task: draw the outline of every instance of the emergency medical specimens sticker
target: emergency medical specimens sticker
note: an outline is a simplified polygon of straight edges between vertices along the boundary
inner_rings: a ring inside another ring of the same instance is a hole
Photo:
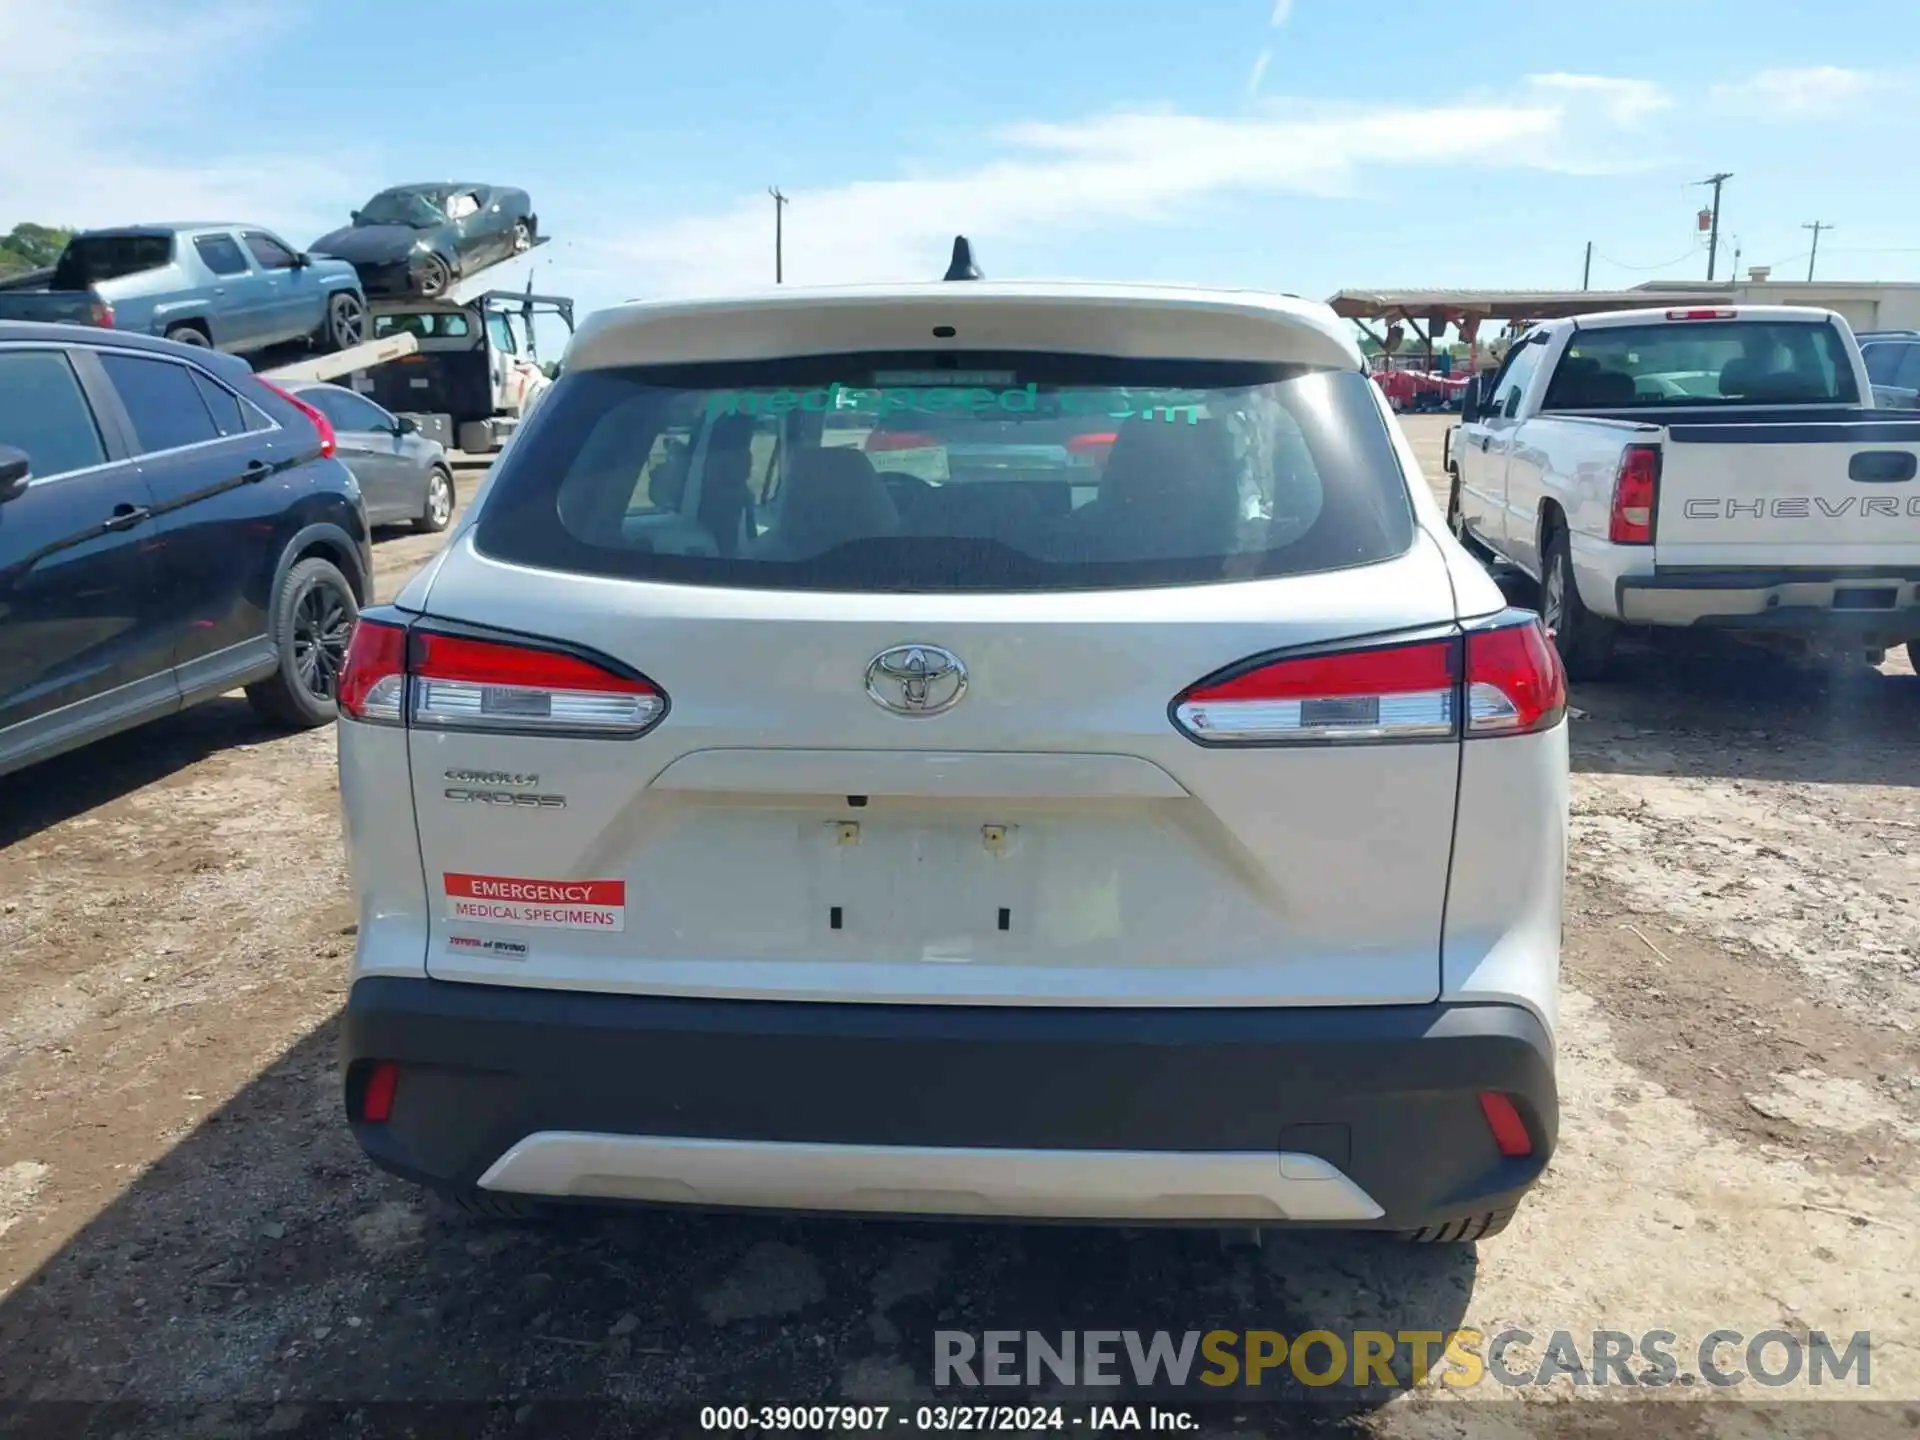
[[[443,881],[453,920],[526,927],[618,932],[624,930],[626,888],[624,880],[581,880],[567,881],[446,873]]]

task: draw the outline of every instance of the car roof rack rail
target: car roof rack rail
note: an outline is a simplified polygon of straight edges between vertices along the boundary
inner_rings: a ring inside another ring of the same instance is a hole
[[[950,264],[943,280],[948,281],[976,281],[984,278],[974,259],[971,245],[966,236],[955,236]]]

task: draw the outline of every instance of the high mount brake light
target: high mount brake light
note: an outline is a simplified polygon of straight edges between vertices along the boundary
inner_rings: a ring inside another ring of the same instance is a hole
[[[1549,728],[1564,716],[1565,675],[1536,615],[1515,610],[1460,635],[1279,658],[1205,681],[1179,697],[1172,708],[1174,723],[1193,740],[1215,746],[1415,740],[1521,734]]]
[[[1629,445],[1622,452],[1614,484],[1609,521],[1609,542],[1617,544],[1651,545],[1662,454],[1655,445]]]
[[[319,409],[278,385],[256,374],[253,380],[299,410],[314,426],[319,436],[321,458],[330,458],[335,455],[337,447],[337,436],[331,421]]]
[[[353,633],[339,687],[341,709],[353,720],[444,730],[486,730],[541,734],[630,738],[650,729],[666,711],[666,697],[650,683],[579,656],[526,643],[405,628],[390,622],[362,617]]]
[[[935,435],[921,432],[873,430],[867,437],[862,448],[869,453],[936,448],[941,443]]]
[[[1670,321],[1696,321],[1729,320],[1737,318],[1736,311],[1732,309],[1693,308],[1695,309],[1670,309],[1665,312],[1665,318]]]

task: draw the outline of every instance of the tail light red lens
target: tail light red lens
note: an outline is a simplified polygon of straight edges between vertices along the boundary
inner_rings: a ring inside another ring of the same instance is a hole
[[[1466,733],[1470,736],[1530,733],[1557,725],[1565,713],[1567,699],[1565,670],[1539,619],[1529,616],[1523,621],[1469,632],[1466,637]]]
[[[1511,1098],[1501,1092],[1483,1092],[1479,1098],[1481,1109],[1501,1155],[1507,1158],[1523,1158],[1532,1154],[1533,1148],[1531,1137]]]
[[[1393,646],[1285,658],[1200,684],[1181,697],[1175,706],[1175,721],[1194,739],[1217,743],[1263,743],[1387,739],[1445,736],[1455,733],[1458,641],[1447,638]]]
[[[320,453],[323,459],[335,456],[337,446],[337,436],[331,421],[317,408],[276,384],[256,375],[255,381],[297,409],[314,425],[320,439]]]
[[[1699,321],[1730,320],[1736,318],[1736,311],[1732,309],[1695,308],[1697,309],[1671,309],[1666,312],[1665,318],[1670,321]]]
[[[1255,661],[1204,681],[1175,700],[1171,713],[1176,726],[1191,738],[1206,745],[1365,742],[1522,734],[1549,728],[1564,718],[1566,699],[1564,672],[1536,614],[1515,609],[1460,635]]]
[[[666,697],[647,681],[584,657],[535,645],[420,629],[362,617],[350,642],[338,691],[342,713],[360,722],[452,730],[502,730],[522,733],[629,738],[649,730],[665,713]]]
[[[341,711],[352,719],[372,722],[399,723],[404,719],[406,631],[403,627],[361,617],[353,631],[338,683],[337,700]]]
[[[1626,448],[1622,455],[1615,481],[1610,518],[1609,540],[1617,544],[1651,544],[1653,539],[1653,522],[1656,507],[1661,453],[1656,445],[1633,445]]]
[[[416,726],[546,731],[619,735],[640,733],[650,727],[664,710],[664,699],[650,684],[566,653],[467,637],[423,632],[416,635],[408,669],[414,683],[410,722]]]
[[[96,297],[91,302],[89,308],[89,322],[96,327],[105,328],[114,328],[116,323],[115,311],[111,303],[101,298]]]
[[[935,435],[921,432],[877,430],[870,432],[862,447],[868,453],[936,448],[942,443]]]

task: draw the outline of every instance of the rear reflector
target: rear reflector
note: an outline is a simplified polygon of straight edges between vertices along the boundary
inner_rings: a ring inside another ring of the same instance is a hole
[[[1661,462],[1660,448],[1653,445],[1630,445],[1623,450],[1615,480],[1610,514],[1609,541],[1616,544],[1651,544]]]
[[[376,1061],[369,1070],[361,1101],[361,1119],[366,1122],[385,1123],[390,1119],[397,1090],[398,1074],[397,1061]]]
[[[1509,1096],[1498,1092],[1483,1092],[1479,1098],[1481,1108],[1501,1155],[1507,1158],[1522,1158],[1532,1154],[1533,1148],[1531,1138],[1523,1121]]]
[[[1524,734],[1552,727],[1565,713],[1565,675],[1537,615],[1513,609],[1458,636],[1254,661],[1212,677],[1177,698],[1170,712],[1176,725],[1193,740],[1210,745],[1363,742]]]
[[[581,656],[519,641],[447,633],[361,617],[350,643],[339,688],[342,711],[352,720],[448,730],[496,730],[563,735],[630,737],[647,731],[665,713],[666,697],[645,679]]]

